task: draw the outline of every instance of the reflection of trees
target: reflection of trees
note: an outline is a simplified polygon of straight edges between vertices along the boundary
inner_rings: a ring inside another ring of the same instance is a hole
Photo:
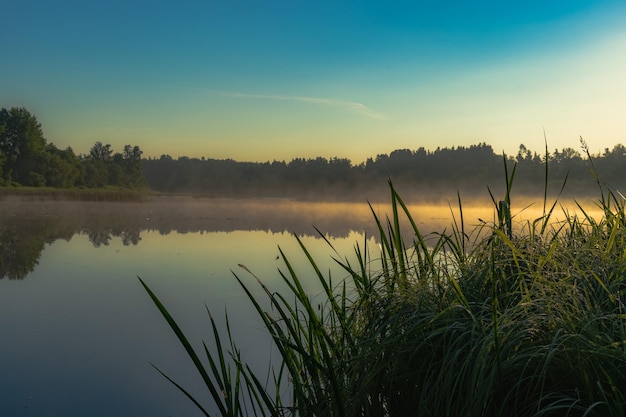
[[[17,225],[6,225],[0,225],[0,278],[6,277],[10,279],[22,279],[29,273],[33,271],[45,246],[44,239],[39,235],[28,236],[18,231]]]
[[[311,203],[283,200],[256,200],[210,199],[186,197],[154,197],[151,201],[139,203],[97,202],[30,201],[17,199],[0,200],[0,278],[19,279],[23,278],[34,269],[45,246],[59,239],[69,240],[76,234],[85,234],[94,247],[108,246],[117,237],[124,246],[140,244],[142,231],[156,231],[164,236],[172,232],[189,233],[246,231],[264,231],[272,233],[293,233],[303,236],[318,236],[314,226],[330,238],[344,238],[354,231],[373,236],[377,233],[370,208],[366,204],[342,203]],[[448,226],[449,210],[445,207],[443,211],[418,216],[416,220],[426,233]],[[385,207],[374,206],[375,211],[384,219]]]
[[[133,229],[135,230],[124,230],[120,235],[122,242],[124,246],[135,245],[137,245],[141,239],[140,232],[141,234],[141,230],[137,229]]]
[[[124,246],[137,245],[141,239],[140,232],[142,231],[138,228],[118,231],[114,230],[109,227],[97,228],[92,227],[87,229],[83,229],[81,232],[87,235],[90,242],[97,248],[103,246],[108,246],[113,237],[120,237]]]
[[[119,238],[124,246],[140,244],[142,231],[153,230],[165,235],[173,231],[183,233],[248,230],[259,230],[278,233],[287,231],[303,235],[315,235],[314,225],[332,237],[345,237],[353,230],[362,231],[370,224],[370,214],[361,208],[357,216],[353,206],[347,206],[337,211],[324,206],[286,201],[232,200],[217,200],[186,197],[165,197],[142,203],[38,201],[10,198],[0,201],[0,278],[22,279],[35,268],[46,245],[60,239],[69,240],[76,234],[85,234],[94,247],[108,246],[114,238]]]
[[[45,246],[59,239],[69,240],[77,230],[69,225],[61,222],[52,221],[48,216],[34,216],[27,210],[33,206],[30,202],[18,211],[6,211],[3,203],[0,203],[0,278],[21,279],[34,270]]]
[[[141,227],[137,224],[137,220],[127,216],[115,216],[115,211],[97,209],[101,204],[74,202],[70,205],[62,202],[44,201],[0,200],[0,278],[22,279],[34,270],[45,247],[59,239],[70,240],[76,233],[85,233],[94,247],[107,246],[114,237],[119,237],[125,246],[138,244],[141,239]]]
[[[91,229],[84,232],[87,234],[89,240],[96,248],[102,246],[108,246],[112,236],[110,230],[104,229]]]

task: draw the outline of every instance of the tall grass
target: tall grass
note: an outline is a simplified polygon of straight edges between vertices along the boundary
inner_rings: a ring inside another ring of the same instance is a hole
[[[257,375],[244,363],[228,329],[224,343],[211,316],[213,342],[198,353],[154,293],[140,281],[181,342],[207,387],[208,397],[223,416],[596,416],[626,416],[626,218],[623,198],[599,182],[602,196],[598,203],[605,216],[597,220],[580,207],[581,216],[563,210],[565,221],[552,220],[557,203],[545,204],[542,217],[521,223],[511,211],[511,197],[515,168],[509,173],[505,160],[506,193],[503,199],[494,198],[494,220],[467,230],[460,196],[449,232],[423,236],[405,204],[390,182],[391,216],[383,219],[371,210],[379,232],[380,250],[356,243],[353,263],[337,254],[334,259],[349,277],[338,282],[323,273],[305,246],[297,239],[323,289],[324,303],[312,299],[302,287],[304,278],[281,252],[285,266],[279,272],[289,291],[277,294],[246,269],[247,277],[234,274],[274,341],[280,358],[269,377]],[[194,398],[185,388],[172,381],[207,416],[206,398]],[[259,285],[272,307],[264,308],[250,285]],[[411,230],[410,241],[400,231],[407,223]]]

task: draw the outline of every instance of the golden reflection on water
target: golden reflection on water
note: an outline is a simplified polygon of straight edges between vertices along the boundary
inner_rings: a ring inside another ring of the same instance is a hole
[[[246,252],[248,262],[256,261],[260,265],[267,266],[269,261],[280,257],[278,247],[294,247],[294,234],[302,238],[313,253],[329,254],[329,247],[320,235],[333,241],[338,256],[354,253],[354,245],[359,244],[362,248],[371,238],[370,247],[381,237],[374,216],[378,219],[385,234],[393,211],[389,204],[309,202],[282,200],[203,199],[188,197],[160,197],[146,203],[81,202],[5,200],[0,201],[0,242],[6,242],[0,248],[0,278],[21,279],[34,269],[45,247],[60,239],[69,240],[76,234],[85,235],[95,248],[108,246],[114,238],[121,238],[123,247],[137,246],[169,258],[202,251],[209,257],[214,253],[239,255]],[[470,242],[482,231],[498,223],[495,206],[475,205],[461,205],[414,204],[408,206],[408,210],[420,234],[429,242],[439,233],[458,233],[461,229],[470,236]],[[553,207],[521,200],[511,207],[514,229],[525,231]],[[553,225],[575,216],[583,222],[586,215],[599,221],[604,212],[591,202],[581,203],[582,209],[570,200],[554,207],[550,220]],[[412,226],[400,208],[400,226],[404,241],[409,245],[415,236]],[[166,243],[155,244],[155,239],[142,239],[149,233],[168,237]],[[175,253],[163,251],[172,247],[177,248]],[[231,265],[238,265],[240,259],[232,259]],[[141,249],[134,256],[141,257]]]
[[[31,229],[38,220],[55,224],[56,232],[65,236],[79,231],[97,233],[104,231],[129,232],[128,240],[134,243],[142,231],[154,230],[162,234],[197,232],[232,232],[242,230],[252,231],[257,230],[275,233],[294,233],[301,236],[317,236],[318,232],[331,237],[347,237],[353,231],[364,233],[369,236],[375,236],[379,234],[374,218],[375,214],[385,226],[386,218],[392,216],[392,209],[389,204],[374,204],[370,207],[367,203],[311,202],[271,199],[216,199],[185,197],[155,197],[145,203],[30,201],[5,199],[0,202],[0,223],[28,223]],[[457,201],[449,205],[433,204],[409,204],[408,210],[422,234],[449,230],[453,222],[460,223],[461,215]],[[493,223],[497,219],[494,203],[474,200],[469,204],[462,203],[462,216],[466,230],[483,223]],[[544,209],[541,200],[514,200],[510,211],[515,222],[533,220],[542,216]],[[582,212],[572,199],[558,203],[551,217],[553,221],[563,220],[567,214],[582,217]],[[598,219],[604,214],[592,201],[584,201],[581,205],[591,217]],[[400,217],[405,219],[404,213],[400,213]]]
[[[29,200],[4,198],[0,203],[0,241],[14,242],[0,247],[4,261],[0,276],[18,280],[34,269],[45,246],[59,239],[69,239],[76,234],[86,235],[94,247],[108,246],[113,237],[121,237],[124,246],[149,245],[147,241],[141,242],[145,233],[154,232],[169,237],[168,242],[176,241],[178,234],[199,234],[181,244],[181,248],[190,251],[197,250],[196,246],[206,248],[216,243],[222,253],[225,247],[233,253],[241,252],[241,243],[234,243],[228,248],[230,240],[225,237],[230,233],[247,232],[267,232],[277,242],[294,235],[311,239],[307,245],[312,248],[325,244],[319,235],[342,242],[349,238],[350,246],[341,250],[352,254],[352,246],[370,238],[378,239],[380,235],[375,216],[385,232],[393,210],[389,204],[314,202],[272,199],[213,199],[184,197],[154,197],[148,202],[135,203]],[[472,200],[470,204],[409,204],[408,210],[421,235],[427,237],[434,233],[450,233],[461,230],[470,235],[478,230],[481,225],[491,226],[498,223],[494,204],[488,205]],[[518,230],[528,229],[534,220],[541,217],[553,207],[533,200],[514,200],[511,209],[514,228]],[[585,212],[572,201],[564,201],[554,208],[550,221],[554,223],[576,216],[581,220],[587,215],[597,220],[604,214],[593,202],[582,202]],[[255,233],[247,233],[245,240],[251,245],[250,253],[258,253],[267,248],[267,235],[259,235],[257,243]],[[403,238],[408,245],[414,237],[414,232],[405,214],[398,208]],[[275,242],[266,258],[279,256],[277,247],[281,243]],[[212,235],[210,242],[196,242],[204,233]]]

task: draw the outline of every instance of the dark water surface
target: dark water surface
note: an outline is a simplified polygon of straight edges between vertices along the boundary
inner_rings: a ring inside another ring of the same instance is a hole
[[[270,341],[233,276],[233,272],[254,286],[254,279],[237,265],[244,264],[271,288],[282,289],[277,268],[285,269],[277,247],[281,246],[314,295],[318,290],[311,268],[298,247],[293,232],[302,238],[325,272],[330,270],[337,282],[346,276],[329,257],[334,253],[317,234],[315,225],[343,256],[352,257],[354,244],[368,242],[371,251],[376,252],[376,242],[368,237],[377,233],[368,204],[306,203],[278,200],[213,200],[184,197],[163,197],[144,203],[71,202],[5,199],[0,204],[0,416],[200,416],[188,400],[152,368],[151,362],[209,403],[200,381],[176,339],[138,282],[140,275],[162,299],[196,346],[212,341],[205,304],[221,324],[227,308],[233,332],[245,359],[262,374],[269,364]],[[419,207],[413,213],[424,234],[448,226],[452,218],[448,207]],[[489,216],[490,210],[468,211],[464,214],[467,222],[475,225],[480,212]],[[375,205],[374,210],[383,216],[389,210]]]

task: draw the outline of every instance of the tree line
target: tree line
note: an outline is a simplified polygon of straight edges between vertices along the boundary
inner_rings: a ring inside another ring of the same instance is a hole
[[[346,158],[335,157],[295,158],[290,161],[241,162],[230,159],[221,159],[162,156],[144,159],[138,146],[126,145],[121,153],[113,151],[110,145],[96,142],[87,155],[76,155],[70,147],[63,151],[45,140],[40,122],[24,107],[0,110],[0,185],[44,186],[61,188],[118,186],[128,188],[146,187],[157,192],[174,193],[193,193],[219,197],[264,197],[309,199],[374,200],[387,198],[387,179],[392,179],[397,188],[412,199],[432,199],[432,195],[453,198],[458,190],[467,195],[485,195],[486,187],[498,193],[504,186],[504,163],[510,171],[516,166],[515,188],[518,193],[533,195],[543,194],[547,160],[549,190],[558,193],[567,177],[565,193],[596,195],[598,180],[619,190],[626,189],[626,148],[621,143],[592,156],[582,138],[580,151],[570,147],[538,153],[521,144],[516,155],[503,155],[484,142],[473,145],[430,150],[420,147],[416,150],[399,149],[387,154],[380,154],[356,165]]]
[[[126,145],[122,152],[114,152],[109,144],[95,143],[87,155],[76,155],[70,146],[63,150],[46,141],[40,122],[27,109],[14,107],[10,109],[2,108],[0,112],[0,186],[21,186],[71,188],[77,187],[96,188],[111,186],[130,188],[144,187],[145,182],[143,177],[141,159],[142,152],[138,146]]]
[[[229,197],[265,197],[311,199],[327,198],[363,201],[363,197],[387,199],[387,178],[413,199],[432,199],[433,194],[449,198],[455,196],[458,189],[470,194],[486,195],[487,187],[496,192],[505,187],[504,163],[511,174],[515,165],[514,189],[521,194],[536,195],[543,193],[546,175],[546,157],[548,161],[548,185],[550,192],[558,193],[565,181],[564,193],[597,195],[596,174],[603,183],[623,190],[626,185],[626,148],[620,143],[600,154],[589,155],[585,142],[581,142],[581,152],[569,147],[540,154],[520,145],[517,155],[506,156],[496,152],[486,143],[448,148],[438,148],[432,151],[421,147],[416,150],[400,149],[387,154],[380,154],[357,165],[345,158],[295,158],[288,162],[278,161],[256,163],[231,160],[182,157],[175,159],[168,155],[143,160],[143,169],[147,184],[151,189],[164,192],[187,192]]]

